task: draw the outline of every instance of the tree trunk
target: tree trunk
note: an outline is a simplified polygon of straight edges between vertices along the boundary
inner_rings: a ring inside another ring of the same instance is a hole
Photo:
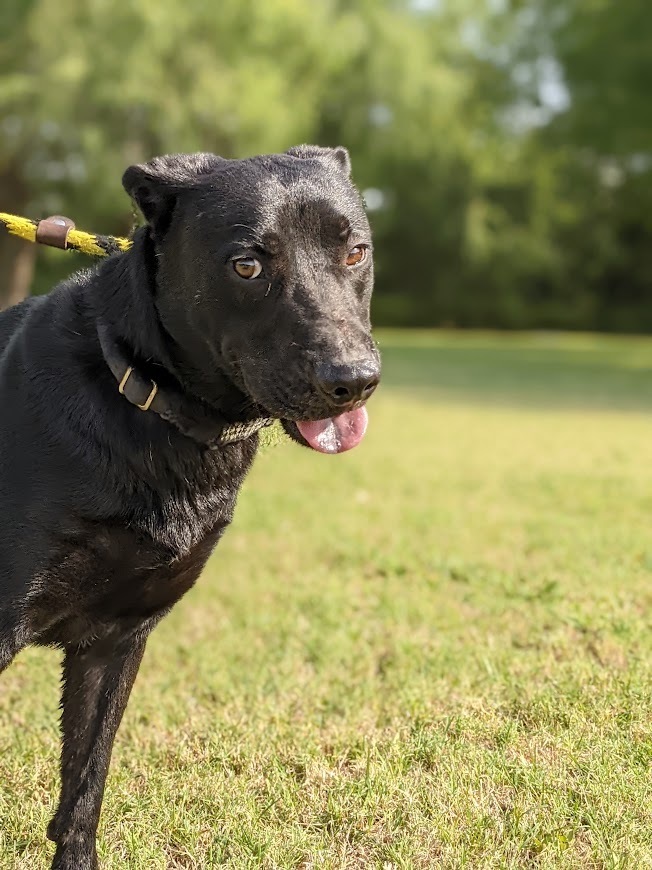
[[[24,241],[17,249],[9,269],[8,291],[0,299],[0,308],[5,308],[16,304],[24,299],[29,295],[34,273],[36,254],[36,245]]]
[[[34,271],[35,253],[35,246],[9,235],[4,228],[0,225],[0,310],[20,301],[28,295]],[[16,167],[10,165],[0,170],[0,211],[25,216],[25,210],[29,201],[29,192]]]

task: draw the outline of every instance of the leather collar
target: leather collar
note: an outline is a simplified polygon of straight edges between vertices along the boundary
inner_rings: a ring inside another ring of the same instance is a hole
[[[211,448],[215,448],[246,439],[275,422],[274,418],[262,417],[248,422],[232,423],[220,418],[218,413],[197,399],[190,399],[180,391],[169,386],[161,387],[153,380],[143,375],[134,364],[129,361],[116,341],[112,339],[107,326],[100,321],[97,326],[99,340],[104,358],[118,385],[118,392],[142,411],[152,411],[178,429],[185,435]]]

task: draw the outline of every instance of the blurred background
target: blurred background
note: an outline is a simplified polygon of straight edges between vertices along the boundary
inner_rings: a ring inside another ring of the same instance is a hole
[[[119,181],[126,165],[167,151],[210,150],[230,158],[283,149],[300,142],[347,145],[352,154],[355,180],[363,191],[375,231],[378,271],[374,318],[376,325],[562,329],[643,332],[652,330],[652,106],[652,17],[644,0],[512,0],[223,0],[141,0],[137,3],[96,0],[3,0],[0,12],[0,210],[37,218],[63,211],[85,230],[125,235],[135,220]],[[16,241],[0,234],[0,308],[40,291],[89,261]]]

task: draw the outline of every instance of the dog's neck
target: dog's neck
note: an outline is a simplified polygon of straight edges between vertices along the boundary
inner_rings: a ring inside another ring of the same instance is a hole
[[[154,413],[199,443],[214,447],[246,438],[274,421],[263,415],[223,372],[211,372],[211,396],[204,396],[188,366],[184,365],[183,356],[161,323],[155,303],[155,261],[153,245],[145,228],[137,233],[132,250],[107,263],[105,268],[115,270],[112,294],[94,300],[95,321],[102,357],[116,380],[116,388],[125,399],[143,411]]]

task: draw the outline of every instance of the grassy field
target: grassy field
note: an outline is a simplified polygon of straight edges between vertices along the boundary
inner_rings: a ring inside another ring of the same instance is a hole
[[[380,336],[385,362],[385,382],[372,402],[369,437],[358,450],[339,458],[323,457],[286,443],[261,455],[242,495],[235,523],[198,585],[153,635],[116,745],[100,832],[100,856],[106,869],[225,868],[652,868],[652,341],[547,335],[514,336],[386,333]],[[46,868],[52,850],[43,837],[56,795],[58,655],[51,651],[27,650],[0,679],[0,868]]]

